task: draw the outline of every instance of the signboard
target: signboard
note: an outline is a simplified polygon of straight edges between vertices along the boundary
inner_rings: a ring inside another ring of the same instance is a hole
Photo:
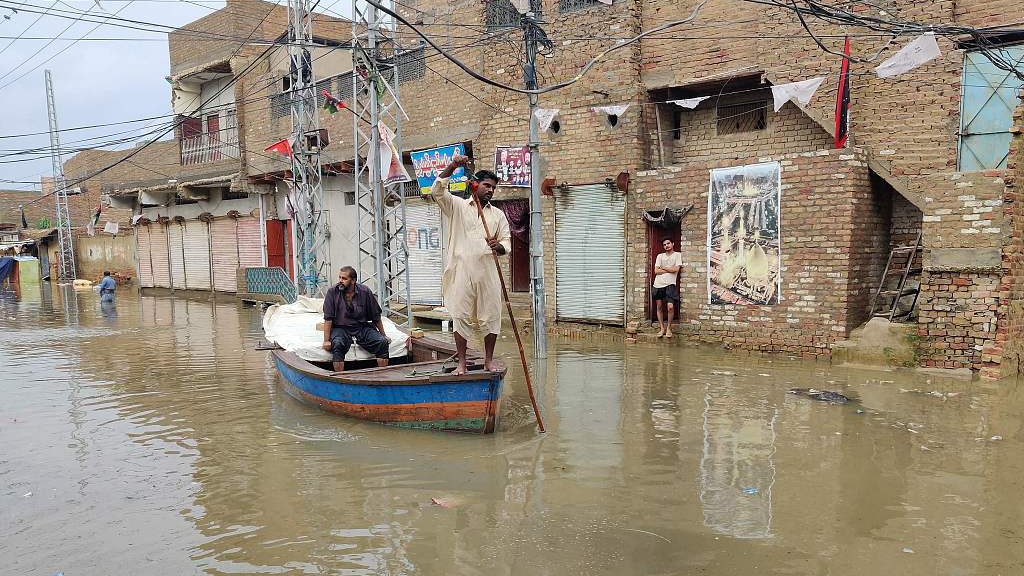
[[[497,147],[495,154],[495,172],[498,176],[500,185],[516,187],[530,187],[531,183],[530,174],[530,162],[531,154],[528,146],[519,146],[517,147]]]
[[[707,244],[708,256],[708,290],[710,304],[773,305],[779,303],[781,284],[780,218],[781,174],[779,162],[772,162],[712,170],[709,189],[708,230]]]
[[[465,147],[462,143],[410,153],[416,177],[422,194],[429,195],[434,182],[439,174],[451,161],[455,155],[465,155]],[[468,178],[464,168],[459,167],[453,174],[450,180],[449,189],[453,192],[465,192]]]

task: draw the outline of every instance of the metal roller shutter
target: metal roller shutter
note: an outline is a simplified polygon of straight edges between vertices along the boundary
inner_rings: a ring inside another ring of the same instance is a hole
[[[555,199],[555,228],[556,310],[558,320],[591,322],[624,325],[625,273],[624,217],[625,201],[623,195],[605,185],[572,186]]]
[[[211,249],[213,276],[213,285],[215,290],[220,291],[235,292],[237,288],[236,284],[238,263],[238,252],[236,230],[236,221],[231,218],[218,218],[211,223]]]
[[[251,216],[237,219],[236,224],[237,228],[236,232],[237,236],[239,268],[252,267],[261,267],[263,262],[262,253],[263,251],[259,219]]]
[[[167,225],[169,257],[169,263],[171,282],[172,287],[178,289],[182,289],[186,288],[185,269],[184,246],[183,242],[184,226],[182,223],[174,222]]]
[[[210,249],[209,225],[205,222],[200,220],[188,220],[185,225],[184,249],[188,257],[185,261],[186,273],[186,287],[191,290],[211,290]]]
[[[443,270],[441,216],[438,206],[433,203],[412,201],[406,205],[406,241],[408,252],[408,259],[411,302],[418,304],[440,305],[442,301],[441,279]]]
[[[168,257],[167,226],[162,224],[154,224],[149,226],[150,232],[150,244],[153,273],[153,283],[154,287],[170,288],[170,279]]]
[[[151,226],[145,225],[136,227],[136,239],[137,243],[136,252],[139,264],[139,286],[143,288],[153,287],[153,272],[151,256],[151,247],[150,236]]]

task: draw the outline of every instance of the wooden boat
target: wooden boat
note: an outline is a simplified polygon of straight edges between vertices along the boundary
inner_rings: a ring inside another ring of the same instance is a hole
[[[329,363],[311,362],[300,358],[294,353],[279,349],[271,350],[284,387],[289,394],[302,401],[318,405],[325,410],[346,416],[403,427],[491,434],[496,426],[503,381],[507,369],[501,359],[495,358],[498,370],[492,372],[484,371],[481,357],[470,352],[468,362],[470,371],[463,376],[450,373],[455,368],[454,345],[427,337],[413,338],[410,353],[405,357],[391,359],[391,365],[383,368],[376,367],[371,360],[362,364],[374,367],[360,368],[358,363],[346,362],[346,367],[355,366],[350,370],[335,373]]]

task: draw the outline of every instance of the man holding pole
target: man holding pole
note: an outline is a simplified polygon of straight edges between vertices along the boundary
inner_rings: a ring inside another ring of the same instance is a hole
[[[463,199],[453,196],[449,190],[449,179],[459,167],[470,169],[470,158],[456,154],[449,165],[440,172],[432,187],[432,196],[449,222],[449,236],[447,264],[442,279],[442,291],[445,305],[453,319],[458,360],[458,366],[454,374],[464,374],[467,370],[467,346],[474,329],[484,335],[485,370],[494,370],[493,353],[502,320],[502,284],[492,254],[507,255],[512,247],[509,223],[504,212],[489,204],[499,180],[496,174],[487,170],[478,171],[468,183],[474,197]]]

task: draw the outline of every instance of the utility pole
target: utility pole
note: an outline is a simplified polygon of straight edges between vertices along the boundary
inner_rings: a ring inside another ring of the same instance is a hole
[[[538,120],[535,116],[539,97],[535,94],[529,94],[529,136],[531,187],[530,196],[530,264],[533,319],[534,351],[535,357],[542,359],[547,357],[547,334],[545,312],[546,308],[545,299],[541,199],[541,190],[542,178]],[[541,31],[533,12],[528,12],[522,17],[527,60],[524,70],[525,88],[532,90],[537,89],[536,60]]]
[[[51,155],[56,215],[59,243],[59,256],[58,283],[70,283],[76,279],[75,256],[68,203],[68,197],[61,155],[58,127],[51,71],[46,68],[45,73],[45,81],[48,112]]]
[[[402,182],[382,183],[382,148],[387,149],[386,143],[382,143],[382,134],[393,136],[396,150],[401,150],[401,106],[399,100],[399,50],[394,41],[393,32],[379,20],[377,7],[360,0],[352,0],[352,23],[353,87],[351,107],[353,114],[354,176],[357,210],[357,243],[361,278],[374,289],[385,315],[393,317],[397,324],[412,328],[411,292],[406,237],[405,196]]]
[[[324,204],[320,152],[324,144],[321,139],[317,93],[310,49],[313,45],[312,23],[313,15],[309,0],[288,0],[288,30],[290,66],[292,134],[291,138],[292,192],[295,226],[295,241],[297,249],[297,266],[296,283],[299,293],[312,297],[323,296],[330,281],[329,234],[328,223],[323,210]]]

